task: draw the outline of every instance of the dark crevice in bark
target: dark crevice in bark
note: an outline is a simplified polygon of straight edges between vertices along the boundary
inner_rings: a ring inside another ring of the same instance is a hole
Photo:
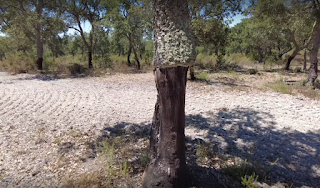
[[[157,95],[157,101],[156,101],[154,113],[152,123],[150,137],[150,144],[151,158],[153,159],[157,157],[158,153],[157,147],[158,149],[159,135],[160,122],[159,111],[159,95]]]

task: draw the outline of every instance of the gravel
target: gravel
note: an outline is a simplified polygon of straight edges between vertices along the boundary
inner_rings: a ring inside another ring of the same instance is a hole
[[[156,95],[154,79],[152,73],[126,75],[122,74],[99,77],[56,79],[50,77],[24,74],[11,75],[0,71],[0,187],[59,187],[64,178],[92,171],[98,171],[101,167],[95,156],[89,152],[85,143],[90,142],[99,137],[105,128],[120,125],[131,125],[147,126],[151,123]],[[216,84],[210,85],[199,83],[188,83],[186,98],[186,136],[192,139],[201,139],[216,144],[220,153],[234,155],[248,160],[267,169],[272,182],[289,182],[296,186],[307,186],[320,187],[320,102],[305,98],[271,92],[262,92],[253,90],[245,92],[231,91],[225,92],[222,85]]]

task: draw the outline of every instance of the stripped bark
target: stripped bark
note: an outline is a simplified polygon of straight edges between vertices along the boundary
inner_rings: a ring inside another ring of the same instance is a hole
[[[164,187],[167,188],[183,188],[186,184],[186,169],[185,146],[185,136],[184,132],[185,126],[185,93],[188,67],[179,66],[175,67],[157,68],[155,72],[156,84],[158,91],[158,108],[159,112],[155,117],[158,115],[160,125],[159,134],[159,143],[154,155],[156,156],[149,165],[145,172],[144,176],[143,187],[148,188]]]

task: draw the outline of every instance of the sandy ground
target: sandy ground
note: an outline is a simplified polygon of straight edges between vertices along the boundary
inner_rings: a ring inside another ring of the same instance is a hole
[[[0,187],[58,187],[66,174],[79,174],[93,170],[98,164],[93,157],[87,156],[84,145],[74,143],[74,135],[79,133],[84,140],[99,136],[104,128],[119,125],[134,125],[147,126],[151,123],[156,95],[155,86],[152,73],[124,75],[117,75],[93,78],[81,78],[53,79],[49,77],[23,74],[13,76],[0,71]],[[273,161],[278,161],[272,168],[270,176],[273,182],[289,182],[296,186],[305,185],[315,187],[320,187],[320,102],[304,98],[270,92],[265,93],[253,90],[244,92],[232,91],[225,92],[224,86],[217,82],[213,84],[193,83],[189,82],[187,87],[186,102],[186,135],[192,139],[200,138],[216,145],[221,153],[229,154],[253,161],[268,169]],[[82,160],[84,157],[91,160]],[[68,152],[71,147],[73,152]]]

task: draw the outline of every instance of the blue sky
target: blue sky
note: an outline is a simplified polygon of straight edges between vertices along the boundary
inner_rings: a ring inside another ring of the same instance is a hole
[[[243,15],[239,14],[237,14],[234,18],[233,16],[233,21],[230,25],[230,27],[232,27],[237,24],[240,23],[243,18],[245,18]]]

